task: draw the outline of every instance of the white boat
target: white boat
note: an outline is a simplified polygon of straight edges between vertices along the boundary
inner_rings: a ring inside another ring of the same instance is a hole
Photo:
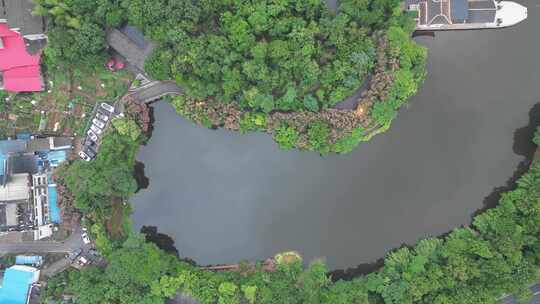
[[[512,26],[519,23],[527,18],[527,8],[515,2],[509,1],[479,0],[406,0],[407,10],[415,12],[417,21],[416,30],[423,31],[447,30],[501,28]]]

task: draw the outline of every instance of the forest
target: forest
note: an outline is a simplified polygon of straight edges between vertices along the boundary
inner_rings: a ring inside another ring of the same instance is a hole
[[[318,0],[275,0],[271,1],[213,0],[196,1],[192,0],[101,0],[94,4],[81,0],[38,0],[34,13],[50,17],[49,43],[45,50],[45,62],[49,65],[60,66],[80,63],[95,64],[106,50],[104,33],[106,29],[127,24],[137,27],[159,45],[145,62],[145,69],[154,79],[174,79],[185,91],[185,97],[195,103],[203,103],[205,107],[194,112],[189,106],[180,110],[183,114],[206,126],[239,130],[236,125],[230,126],[225,121],[246,121],[246,117],[257,115],[267,117],[270,123],[241,131],[263,131],[269,133],[283,149],[311,150],[322,154],[349,152],[360,142],[388,129],[398,110],[415,93],[425,77],[426,51],[411,39],[414,23],[413,19],[401,10],[399,0],[342,0],[338,12],[329,10],[325,2]],[[313,143],[311,130],[323,124],[330,130],[328,136],[319,138]],[[367,87],[359,98],[340,108],[335,107],[362,87]],[[212,117],[226,106],[233,111],[220,113],[226,120]]]

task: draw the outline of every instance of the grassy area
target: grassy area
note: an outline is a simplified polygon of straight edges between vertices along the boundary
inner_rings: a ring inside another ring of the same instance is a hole
[[[122,199],[118,197],[114,197],[112,200],[112,211],[110,217],[106,220],[106,224],[107,230],[109,234],[113,239],[118,237],[125,236],[125,232],[123,227],[125,216],[124,218],[125,212],[124,204]]]
[[[50,69],[45,72],[46,90],[38,93],[31,93],[9,94],[5,92],[0,93],[0,123],[0,139],[9,136],[13,136],[18,133],[29,132],[35,134],[48,134],[70,136],[81,134],[86,126],[89,115],[96,102],[115,99],[126,91],[132,79],[131,74],[125,71],[113,72],[101,66],[94,66],[90,67],[76,67],[68,70],[62,69]]]

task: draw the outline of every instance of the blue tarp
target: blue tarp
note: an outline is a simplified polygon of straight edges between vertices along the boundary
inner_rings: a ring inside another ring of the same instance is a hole
[[[41,265],[42,263],[42,257],[40,256],[24,256],[20,255],[22,256],[16,256],[16,264],[21,265]]]
[[[50,165],[54,167],[57,166],[63,162],[67,160],[67,152],[63,150],[59,150],[61,151],[51,151],[47,153],[47,156],[46,156],[50,163]]]
[[[48,197],[50,216],[51,222],[59,224],[61,221],[60,210],[57,204],[57,190],[55,186],[48,185]]]
[[[21,270],[16,269],[12,267],[6,270],[3,281],[2,288],[0,288],[0,304],[26,304],[27,296],[30,287],[33,282],[33,273]]]

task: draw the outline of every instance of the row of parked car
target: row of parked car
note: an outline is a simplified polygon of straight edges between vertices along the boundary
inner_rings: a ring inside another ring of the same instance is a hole
[[[80,158],[86,161],[90,161],[94,159],[97,154],[97,150],[98,142],[106,127],[109,121],[111,116],[115,111],[114,107],[107,103],[102,102],[99,106],[93,119],[92,119],[90,127],[83,142],[83,147],[79,154]]]

